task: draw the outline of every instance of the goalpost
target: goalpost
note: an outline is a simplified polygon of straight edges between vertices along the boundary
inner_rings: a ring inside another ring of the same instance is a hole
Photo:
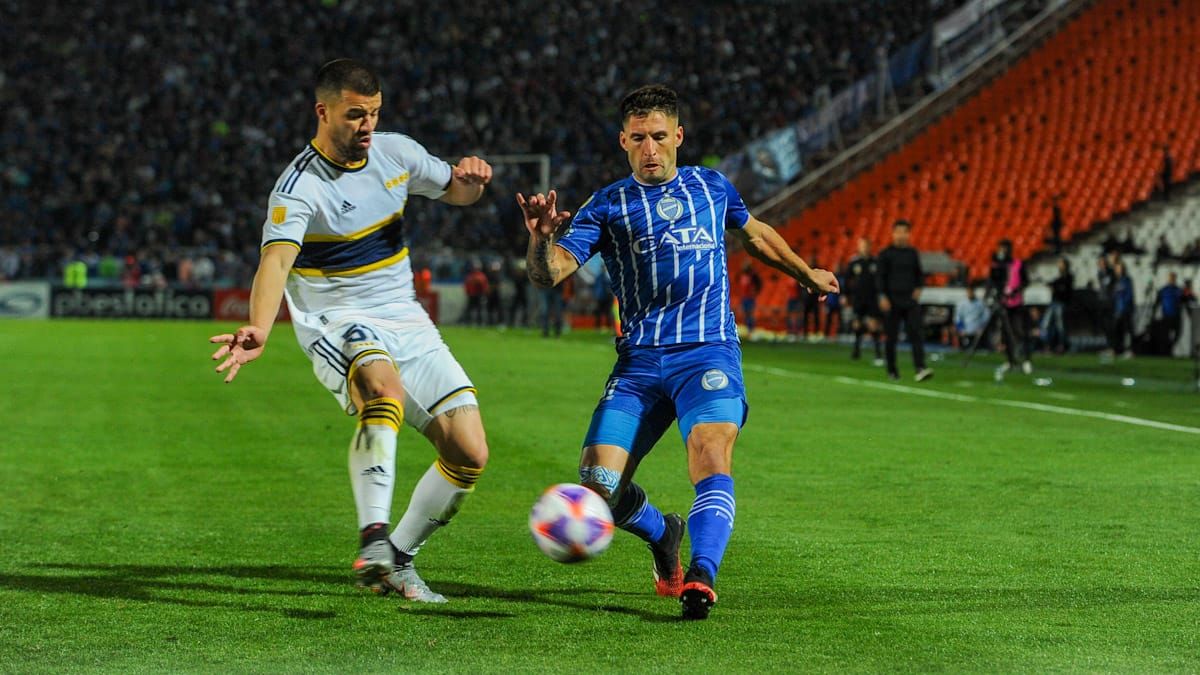
[[[491,155],[484,158],[494,166],[505,165],[534,164],[538,166],[539,174],[537,192],[546,193],[550,190],[550,155],[543,153],[534,153],[532,154],[509,154]]]

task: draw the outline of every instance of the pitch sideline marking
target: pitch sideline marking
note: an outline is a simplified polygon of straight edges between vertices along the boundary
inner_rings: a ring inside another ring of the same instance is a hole
[[[952,393],[897,384],[878,382],[843,376],[833,376],[833,380],[841,384],[869,387],[884,390],[939,399],[970,403],[984,403],[1002,406],[1075,416],[1092,418],[1169,431],[1200,435],[1200,428],[1181,425],[1125,415],[1032,402],[1007,399],[999,399],[963,394]],[[816,379],[829,379],[824,376],[744,363],[743,367],[748,370],[797,379],[811,378]]]

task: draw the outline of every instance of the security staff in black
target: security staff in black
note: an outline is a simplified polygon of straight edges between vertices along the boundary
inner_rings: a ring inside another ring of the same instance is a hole
[[[898,220],[892,229],[892,245],[880,252],[877,258],[877,281],[880,308],[884,314],[885,331],[887,336],[886,353],[888,376],[895,381],[899,379],[896,352],[900,326],[902,321],[912,349],[916,381],[921,382],[933,376],[933,371],[925,366],[923,338],[924,331],[919,297],[924,281],[918,251],[909,244],[911,225],[907,220]]]

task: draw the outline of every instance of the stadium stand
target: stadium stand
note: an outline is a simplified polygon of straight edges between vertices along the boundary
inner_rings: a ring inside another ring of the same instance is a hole
[[[0,246],[8,278],[56,278],[65,261],[82,258],[103,283],[136,271],[141,283],[247,283],[255,262],[264,197],[280,168],[308,139],[312,131],[309,78],[322,61],[349,54],[377,65],[385,75],[386,129],[405,130],[438,154],[551,152],[557,184],[572,203],[627,170],[615,148],[615,106],[626,89],[649,80],[671,82],[691,106],[686,118],[690,147],[716,157],[811,110],[814,89],[848,83],[875,66],[875,49],[904,44],[961,3],[956,0],[854,0],[850,2],[667,3],[648,10],[627,2],[403,3],[291,2],[121,2],[74,6],[50,1],[31,13],[19,2],[0,0],[0,73],[0,203]],[[520,250],[521,230],[498,225],[519,222],[508,198],[474,210],[423,208],[409,235],[418,244],[504,251]],[[529,16],[544,30],[529,30]]]
[[[1027,257],[1041,251],[1051,218],[1050,198],[1059,194],[1063,216],[1063,238],[1068,240],[1127,212],[1153,195],[1164,165],[1163,145],[1170,146],[1173,181],[1183,181],[1200,170],[1200,127],[1193,122],[1200,113],[1200,2],[1177,0],[1101,0],[976,96],[931,126],[910,143],[791,219],[782,230],[799,251],[831,264],[848,259],[858,236],[868,236],[879,245],[886,243],[891,223],[902,217],[914,222],[913,242],[922,250],[944,252],[968,265],[971,276],[982,277],[997,239],[1012,238],[1017,256]],[[767,319],[778,317],[786,297],[787,281],[775,278],[758,302]]]
[[[1200,283],[1200,185],[1193,184],[1187,191],[1180,191],[1169,203],[1154,202],[1076,239],[1061,251],[1074,273],[1077,288],[1097,289],[1097,260],[1109,250],[1116,250],[1125,264],[1134,287],[1137,310],[1135,314],[1135,333],[1142,333],[1154,317],[1154,295],[1172,273],[1176,274],[1179,283]],[[1057,256],[1044,256],[1032,266],[1031,276],[1037,280],[1050,281],[1055,275],[1054,267]],[[1187,355],[1189,340],[1183,339],[1177,346],[1177,355]]]

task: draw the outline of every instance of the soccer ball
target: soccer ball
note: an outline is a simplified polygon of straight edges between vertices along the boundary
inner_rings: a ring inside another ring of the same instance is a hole
[[[612,540],[614,525],[608,505],[597,493],[581,485],[564,483],[552,486],[544,492],[534,505],[529,520],[530,530],[537,545],[550,559],[566,563],[583,561],[596,556],[606,550]]]

